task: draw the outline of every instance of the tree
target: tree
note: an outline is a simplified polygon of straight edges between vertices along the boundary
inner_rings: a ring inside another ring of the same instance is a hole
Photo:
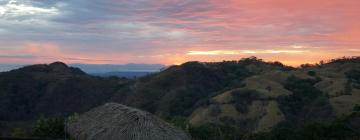
[[[360,112],[360,105],[358,104],[356,104],[353,109],[353,111],[358,112]]]
[[[65,126],[65,122],[63,118],[50,118],[44,119],[46,118],[40,118],[36,123],[33,129],[32,136],[38,137],[51,138],[62,138],[65,136],[65,132],[64,128]]]
[[[28,137],[29,135],[27,131],[25,129],[21,128],[14,128],[11,133],[11,136],[14,137],[22,138],[23,137]]]
[[[187,118],[185,117],[180,116],[176,116],[167,121],[170,123],[175,126],[184,130],[187,130],[190,125],[190,124]]]
[[[189,130],[190,133],[194,140],[241,140],[244,134],[245,133],[238,128],[230,126],[223,125],[217,124],[207,123],[197,126],[191,126]]]
[[[306,73],[310,76],[316,76],[316,72],[314,71],[309,71]]]
[[[345,74],[347,77],[349,79],[353,82],[359,83],[360,81],[360,71],[358,70],[352,70],[345,73]]]

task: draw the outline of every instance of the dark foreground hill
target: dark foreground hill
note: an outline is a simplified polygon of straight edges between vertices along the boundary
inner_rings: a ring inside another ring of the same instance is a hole
[[[172,120],[176,124],[198,134],[206,130],[204,136],[210,136],[213,130],[223,136],[221,129],[212,126],[227,126],[235,129],[224,129],[224,133],[251,132],[269,132],[280,125],[285,124],[296,127],[306,126],[308,122],[330,123],[342,117],[351,115],[355,112],[360,110],[360,57],[337,59],[315,65],[304,65],[299,68],[285,66],[278,62],[265,62],[260,59],[253,57],[235,61],[228,61],[213,63],[190,62],[177,66],[172,66],[162,71],[134,80],[122,79],[113,77],[103,78],[88,75],[76,68],[72,68],[58,62],[48,65],[38,65],[30,66],[0,74],[0,121],[13,122],[35,120],[40,117],[67,116],[75,112],[81,113],[106,102],[115,102],[138,108],[152,113],[165,119]],[[201,127],[199,131],[190,129],[188,125]],[[360,126],[355,120],[354,126]],[[222,138],[212,137],[218,140]]]
[[[41,116],[68,115],[74,112],[83,112],[103,103],[111,98],[117,93],[118,87],[128,83],[128,80],[116,78],[101,78],[87,75],[79,69],[70,67],[60,62],[56,62],[45,66],[45,64],[29,66],[7,72],[0,73],[0,120],[5,121],[17,121],[37,119]]]

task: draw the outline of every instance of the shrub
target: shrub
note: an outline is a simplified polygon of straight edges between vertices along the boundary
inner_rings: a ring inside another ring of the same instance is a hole
[[[65,132],[64,128],[65,126],[65,122],[63,118],[52,118],[44,119],[46,118],[42,118],[38,120],[33,128],[32,136],[38,137],[49,138],[61,138],[65,136]]]
[[[356,83],[360,83],[360,70],[352,70],[345,73],[345,74],[350,81],[351,79],[351,81]]]
[[[349,139],[349,140],[359,136],[358,134],[357,134],[349,128],[347,126],[345,122],[341,122],[335,121],[329,124],[325,123],[309,123],[305,124],[302,126],[297,128],[289,127],[283,127],[275,128],[269,132],[261,132],[253,134],[250,134],[250,136],[243,139],[250,140],[345,140]]]
[[[184,130],[187,130],[190,125],[190,124],[187,118],[185,117],[180,116],[176,116],[167,121],[170,123],[175,126]]]
[[[194,140],[239,140],[243,137],[244,133],[239,129],[235,127],[228,126],[216,124],[208,123],[207,124],[203,124],[199,126],[194,126],[190,127],[189,131],[191,135]]]
[[[316,72],[314,71],[309,71],[306,73],[310,76],[316,76]]]
[[[22,138],[23,137],[28,137],[29,135],[27,131],[25,129],[21,128],[14,128],[11,133],[11,136],[14,137]]]
[[[290,76],[287,80],[286,85],[285,83],[285,88],[292,92],[293,94],[287,96],[283,96],[277,99],[279,100],[281,112],[282,110],[287,118],[292,121],[296,121],[300,119],[305,120],[310,118],[307,117],[313,117],[315,118],[320,115],[325,115],[320,113],[328,113],[329,109],[327,108],[328,104],[328,101],[321,91],[314,87],[314,83],[315,84],[321,80],[322,79],[304,79],[298,78],[294,76]],[[313,112],[312,116],[307,115],[309,111]],[[314,108],[320,111],[314,112]],[[326,109],[328,110],[323,110]]]
[[[234,102],[236,110],[242,113],[244,113],[248,112],[248,106],[250,106],[252,102],[253,101],[259,99],[258,92],[256,90],[252,90],[246,89],[245,90],[235,91],[231,92],[231,93],[234,98]]]
[[[358,104],[356,104],[353,109],[353,111],[358,112],[360,112],[360,105]]]

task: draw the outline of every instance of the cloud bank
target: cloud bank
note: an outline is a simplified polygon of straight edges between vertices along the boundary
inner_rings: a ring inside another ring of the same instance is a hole
[[[108,63],[112,64],[129,63],[151,63],[176,64],[191,60],[208,61],[216,61],[237,59],[254,55],[269,60],[279,60],[291,65],[295,65],[306,62],[316,62],[322,59],[344,56],[359,55],[360,41],[360,1],[354,0],[336,0],[332,1],[324,0],[311,1],[265,0],[240,1],[236,0],[136,0],[129,1],[123,0],[0,0],[0,63],[43,63],[58,60],[70,63]]]

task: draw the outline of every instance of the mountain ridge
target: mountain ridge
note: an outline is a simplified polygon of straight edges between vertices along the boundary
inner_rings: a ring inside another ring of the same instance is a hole
[[[0,120],[13,121],[34,120],[41,116],[47,117],[56,116],[67,116],[75,112],[80,113],[107,102],[116,102],[147,111],[163,118],[171,118],[179,116],[187,118],[193,126],[209,123],[237,127],[245,131],[255,132],[260,131],[269,131],[278,124],[287,121],[300,125],[308,121],[331,121],[343,115],[350,115],[354,107],[360,103],[360,76],[356,73],[360,72],[360,57],[335,59],[328,62],[315,65],[304,65],[299,68],[288,67],[278,62],[266,62],[255,57],[241,59],[237,61],[229,61],[209,63],[197,62],[188,62],[181,65],[171,66],[161,71],[134,80],[114,77],[105,78],[88,75],[77,68],[68,67],[66,64],[58,62],[47,65],[34,65],[7,72],[0,73],[0,101],[3,105],[0,110]]]

